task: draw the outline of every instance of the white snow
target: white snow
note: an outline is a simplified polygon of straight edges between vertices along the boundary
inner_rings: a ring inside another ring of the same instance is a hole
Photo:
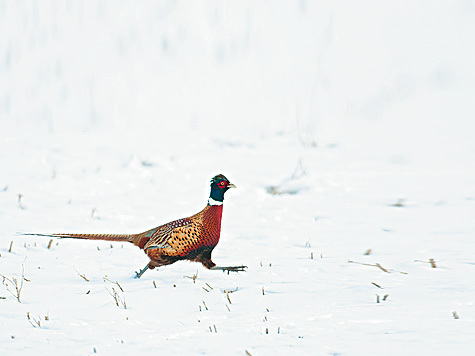
[[[173,355],[361,355],[472,355],[475,349],[475,68],[475,7],[472,1],[357,1],[319,2],[303,1],[228,1],[0,2],[0,274],[10,279],[25,277],[19,301],[0,282],[0,355]],[[17,232],[60,232],[135,233],[200,211],[207,201],[211,176],[222,172],[238,187],[225,194],[221,241],[212,254],[217,265],[248,265],[248,272],[229,274],[208,270],[196,263],[182,262],[145,273],[139,281],[132,276],[149,261],[144,253],[131,244],[56,239],[48,249],[48,237],[17,236]]]

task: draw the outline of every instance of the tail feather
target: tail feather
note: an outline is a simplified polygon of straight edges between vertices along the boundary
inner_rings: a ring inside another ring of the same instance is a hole
[[[26,233],[22,235],[42,236],[60,238],[70,238],[81,239],[96,240],[117,241],[121,241],[134,243],[134,238],[137,236],[133,234],[94,234],[70,233],[65,233],[41,234],[39,233]]]

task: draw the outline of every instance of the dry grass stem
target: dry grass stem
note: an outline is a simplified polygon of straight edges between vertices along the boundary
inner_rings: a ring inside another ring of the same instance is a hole
[[[395,207],[405,207],[406,205],[404,203],[405,199],[398,199],[398,201],[396,203],[390,204],[390,206]]]
[[[30,324],[35,328],[39,327],[39,328],[43,327],[41,325],[41,318],[39,315],[37,319],[30,317],[30,315],[28,311],[27,313],[27,319]],[[47,316],[45,316],[45,320],[49,320],[49,317]]]
[[[197,272],[191,276],[184,276],[184,278],[188,278],[193,280],[193,283],[196,283],[196,280],[198,276],[198,269]]]
[[[459,319],[459,316],[457,312],[455,311],[453,311],[452,314],[453,314],[453,318],[455,319]]]
[[[389,294],[385,294],[382,298],[382,301],[386,301],[389,296]],[[380,299],[381,300],[379,295],[377,293],[376,296],[376,303],[380,303]]]
[[[231,304],[232,304],[229,294],[237,291],[239,289],[237,288],[234,290],[223,290],[223,291],[226,295],[227,299],[230,305]]]
[[[370,283],[372,284],[378,288],[382,289],[382,287],[376,283],[372,282]]]
[[[379,268],[383,271],[387,273],[391,273],[386,269],[384,268],[378,263],[376,263],[375,266]]]
[[[121,305],[123,308],[123,309],[127,309],[127,305],[126,304],[125,299],[122,299],[114,288],[113,286],[112,288],[112,292],[108,289],[106,287],[106,289],[112,297],[113,297],[116,304],[120,309]]]
[[[53,239],[50,239],[50,240],[48,244],[47,249],[50,249],[52,245],[53,241]]]
[[[237,287],[236,289],[232,290],[223,290],[224,293],[233,293],[239,290],[238,289]]]
[[[430,264],[432,268],[437,268],[436,261],[432,258],[430,258],[429,261],[418,260],[414,260],[414,262],[417,262],[426,263]]]
[[[8,292],[14,296],[20,304],[21,302],[21,293],[23,286],[23,282],[26,281],[30,281],[24,277],[24,266],[22,263],[22,273],[20,281],[18,281],[18,279],[14,277],[10,278],[5,276],[1,274],[0,275],[3,279],[2,283],[6,286]],[[10,286],[14,286],[14,289],[11,289]]]
[[[81,274],[74,266],[74,268],[80,277],[81,277],[87,282],[89,282],[89,279],[83,274]]]
[[[397,272],[403,274],[409,274],[406,272],[400,271],[396,271],[391,269],[387,269],[383,267],[378,263],[374,264],[363,263],[350,260],[348,260],[348,263],[353,263],[366,266],[376,267],[387,273]]]
[[[108,281],[117,285],[122,292],[124,292],[123,288],[121,286],[118,282],[119,281],[113,281],[107,278],[108,277],[104,277],[102,278],[106,281]]]
[[[364,255],[370,255],[372,251],[372,249],[369,249],[365,251]]]
[[[25,209],[25,207],[22,203],[22,196],[23,198],[22,194],[18,194],[18,202],[20,209],[23,209],[21,210]]]

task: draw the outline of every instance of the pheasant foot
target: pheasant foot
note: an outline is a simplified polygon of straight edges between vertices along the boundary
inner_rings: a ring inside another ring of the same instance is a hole
[[[231,272],[235,272],[246,271],[244,270],[248,267],[247,266],[240,266],[223,266],[225,267],[219,266],[215,266],[209,269],[214,270],[220,270],[229,274]]]

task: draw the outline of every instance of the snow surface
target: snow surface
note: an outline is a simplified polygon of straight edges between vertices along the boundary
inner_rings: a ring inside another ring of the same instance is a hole
[[[228,1],[0,2],[0,238],[0,275],[21,280],[23,264],[25,279],[20,302],[0,283],[0,355],[174,355],[441,355],[473,355],[475,351],[475,65],[475,7],[473,1],[348,1],[324,2],[302,1]],[[55,239],[49,249],[49,238],[16,236],[16,232],[138,232],[202,210],[208,196],[210,177],[222,172],[239,188],[226,193],[221,240],[212,257],[218,265],[248,265],[248,272],[226,275],[186,261],[145,273],[140,281],[131,277],[149,261],[142,251],[129,244]],[[121,299],[114,303],[114,290]]]

